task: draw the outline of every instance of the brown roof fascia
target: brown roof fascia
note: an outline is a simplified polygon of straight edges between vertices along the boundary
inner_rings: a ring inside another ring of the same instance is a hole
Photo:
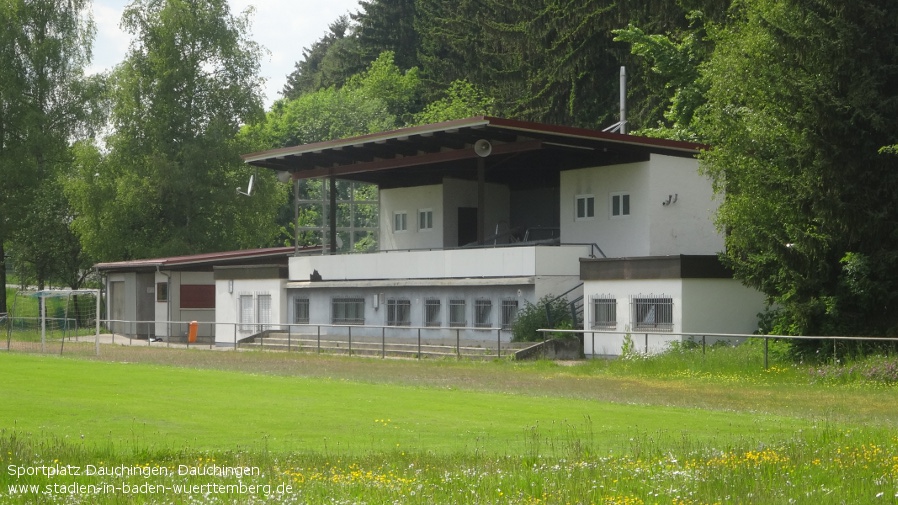
[[[339,150],[365,144],[380,144],[392,141],[403,141],[412,136],[430,136],[441,133],[454,133],[463,128],[494,128],[498,130],[511,130],[534,135],[548,135],[593,141],[598,141],[661,149],[689,154],[695,154],[710,147],[705,144],[612,133],[573,127],[552,125],[486,116],[478,116],[469,118],[406,128],[347,138],[251,153],[241,156],[246,163],[268,168],[289,170],[296,167],[277,161],[284,158],[311,155],[319,155],[326,150]]]

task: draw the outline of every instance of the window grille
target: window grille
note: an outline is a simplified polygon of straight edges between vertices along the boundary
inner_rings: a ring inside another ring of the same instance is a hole
[[[664,295],[650,295],[646,296],[641,295],[631,297],[631,302],[632,316],[631,327],[635,330],[642,331],[665,332],[669,332],[673,331],[673,305],[671,297]]]
[[[436,327],[441,326],[441,301],[438,299],[426,299],[424,304],[425,314],[425,326],[432,327]]]
[[[491,300],[480,299],[475,301],[475,322],[474,326],[478,328],[487,328],[491,326],[491,310],[492,304]]]
[[[449,327],[464,327],[467,325],[466,316],[466,305],[465,300],[449,300]]]
[[[239,330],[242,332],[251,332],[253,329],[254,320],[253,301],[253,296],[250,294],[238,295],[238,316]]]
[[[515,322],[518,308],[518,300],[502,300],[501,325],[502,329],[511,329]]]
[[[332,301],[332,324],[340,324],[361,325],[365,324],[364,309],[365,311],[365,302],[364,298],[334,298]]]
[[[294,319],[293,317],[294,324],[308,324],[310,321],[310,307],[308,298],[294,298]]]
[[[410,326],[410,300],[404,299],[390,299],[387,303],[387,326]]]
[[[600,295],[592,297],[592,329],[616,329],[617,325],[617,319],[616,315],[617,301],[612,295]]]
[[[269,328],[271,323],[272,299],[271,294],[259,294],[256,298],[256,321],[258,325],[258,331],[263,331]]]

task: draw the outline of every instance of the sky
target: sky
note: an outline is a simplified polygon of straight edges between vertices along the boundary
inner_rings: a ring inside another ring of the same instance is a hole
[[[232,13],[239,14],[251,5],[256,9],[251,18],[251,38],[261,45],[270,53],[263,56],[260,75],[266,80],[264,91],[266,110],[278,96],[286,81],[286,76],[293,71],[295,63],[302,57],[302,50],[321,38],[328,30],[328,26],[341,15],[358,11],[358,0],[229,0]],[[93,0],[93,15],[97,30],[93,51],[93,60],[88,72],[93,73],[110,69],[122,61],[130,43],[130,36],[119,28],[122,13],[131,0]]]

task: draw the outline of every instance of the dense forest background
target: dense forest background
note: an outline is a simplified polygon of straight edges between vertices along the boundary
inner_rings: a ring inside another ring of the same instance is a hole
[[[625,2],[574,0],[361,0],[355,13],[334,20],[320,39],[300,53],[280,99],[264,111],[258,78],[260,47],[247,37],[248,16],[231,12],[225,0],[134,0],[121,21],[133,37],[126,59],[107,75],[85,76],[93,34],[88,0],[0,0],[0,215],[0,281],[12,270],[20,284],[82,286],[94,262],[278,245],[293,237],[289,187],[260,172],[253,198],[234,198],[250,172],[238,156],[243,153],[483,114],[598,129],[617,122],[619,67],[628,68],[628,133],[705,143],[702,168],[724,199],[717,219],[728,246],[721,256],[743,282],[766,293],[772,307],[762,320],[764,330],[782,333],[898,333],[898,204],[898,4],[891,0],[629,0]],[[0,293],[0,312],[5,310],[5,293]]]

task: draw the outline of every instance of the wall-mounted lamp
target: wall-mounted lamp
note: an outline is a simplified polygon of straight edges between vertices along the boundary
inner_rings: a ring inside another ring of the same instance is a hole
[[[227,289],[229,294],[233,293],[233,280],[228,280],[228,282]]]
[[[667,206],[676,203],[678,198],[678,194],[674,194],[672,195],[668,195],[668,199],[667,200],[662,202],[662,206]]]

